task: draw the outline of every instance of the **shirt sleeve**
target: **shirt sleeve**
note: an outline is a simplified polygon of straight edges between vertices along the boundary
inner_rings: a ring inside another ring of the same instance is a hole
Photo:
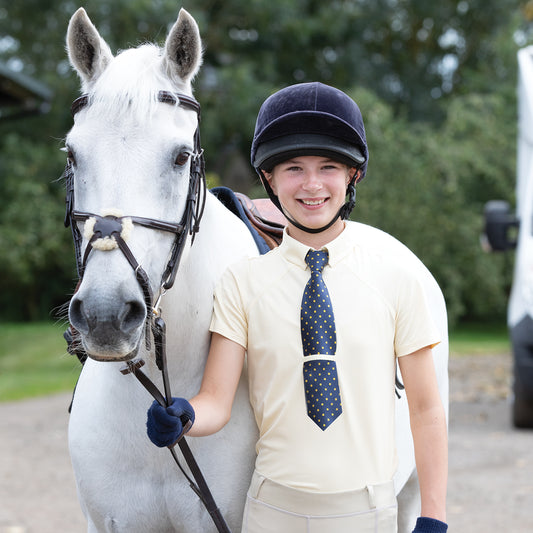
[[[420,280],[411,275],[406,275],[398,285],[399,289],[398,294],[395,337],[395,352],[398,357],[404,356],[426,347],[433,347],[441,341],[440,335],[429,307],[426,295],[426,291]]]
[[[230,268],[223,275],[217,285],[214,292],[214,301],[213,312],[210,327],[210,331],[221,335],[237,343],[247,349],[248,339],[248,322],[240,287],[235,274]]]

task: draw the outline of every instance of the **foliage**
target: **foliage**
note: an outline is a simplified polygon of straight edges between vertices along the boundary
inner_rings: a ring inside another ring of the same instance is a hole
[[[436,3],[419,0],[247,0],[183,0],[183,5],[198,21],[205,45],[204,65],[195,84],[195,93],[202,106],[202,137],[209,173],[220,182],[246,193],[256,179],[247,159],[257,110],[266,96],[283,86],[300,81],[319,80],[350,92],[360,104],[366,119],[371,155],[368,177],[359,187],[355,217],[389,231],[410,246],[432,270],[445,291],[452,322],[465,318],[503,317],[510,276],[509,259],[482,254],[479,244],[484,201],[495,198],[513,199],[516,125],[516,50],[532,41],[533,2],[516,0],[444,0]],[[79,84],[66,59],[64,40],[68,20],[78,6],[69,0],[22,0],[0,8],[0,60],[50,86],[56,94],[48,115],[17,122],[0,122],[0,285],[1,317],[33,319],[46,316],[50,309],[63,302],[73,285],[74,263],[69,231],[62,228],[63,204],[62,182],[58,181],[64,162],[57,148],[71,124],[69,104],[78,94]],[[113,51],[151,40],[162,43],[180,7],[172,0],[85,0],[83,5]]]
[[[71,246],[67,232],[63,227],[63,216],[64,194],[62,184],[58,182],[57,167],[61,157],[51,158],[50,149],[41,143],[34,143],[16,133],[10,133],[3,137],[0,144],[3,157],[0,163],[0,173],[2,177],[0,184],[0,195],[2,206],[0,213],[0,316],[7,318],[35,319],[47,316],[51,310],[67,301],[67,292],[72,289],[74,275],[71,257]]]
[[[370,154],[369,170],[366,179],[358,185],[358,200],[353,217],[389,232],[401,240],[421,258],[442,287],[447,301],[450,323],[454,323],[460,318],[492,319],[496,316],[503,320],[510,272],[503,268],[502,257],[489,256],[480,248],[479,239],[482,232],[482,212],[484,202],[502,193],[500,182],[490,183],[486,177],[494,174],[492,159],[493,144],[489,142],[470,150],[466,144],[489,134],[482,119],[469,124],[469,117],[476,114],[481,117],[491,117],[500,101],[497,96],[468,95],[455,100],[447,121],[439,131],[424,123],[413,124],[402,118],[392,119],[391,109],[369,92],[353,94],[363,108],[371,110],[365,117]],[[506,158],[507,168],[501,163],[499,170],[505,176],[513,176],[513,158]],[[514,134],[502,142],[502,150],[513,146]],[[510,133],[514,133],[514,122],[509,127]]]

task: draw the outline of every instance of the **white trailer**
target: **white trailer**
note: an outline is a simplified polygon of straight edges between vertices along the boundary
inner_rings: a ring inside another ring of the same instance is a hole
[[[508,307],[508,324],[513,351],[514,362],[513,391],[513,422],[515,426],[533,428],[533,45],[518,51],[518,139],[516,195],[516,214],[511,214],[509,206],[505,201],[490,201],[485,208],[485,233],[491,250],[500,251],[516,249],[515,265],[511,292]]]

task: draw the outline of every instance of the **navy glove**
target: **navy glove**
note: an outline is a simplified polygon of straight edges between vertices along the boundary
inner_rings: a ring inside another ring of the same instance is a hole
[[[195,418],[195,413],[193,408],[189,402],[183,398],[172,398],[172,403],[167,407],[163,407],[156,401],[153,402],[147,413],[147,433],[152,443],[159,447],[171,447],[178,441],[184,432],[185,425],[189,422],[193,423]]]
[[[446,533],[448,526],[447,524],[441,521],[432,518],[426,517],[418,517],[415,528],[412,533]]]

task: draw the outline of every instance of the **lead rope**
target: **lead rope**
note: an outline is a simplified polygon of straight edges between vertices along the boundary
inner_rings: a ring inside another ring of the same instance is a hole
[[[156,315],[158,311],[154,310],[154,317],[152,325],[152,332],[154,339],[156,363],[162,374],[164,390],[164,396],[150,379],[140,368],[146,363],[141,359],[127,362],[125,367],[120,371],[125,375],[132,373],[144,387],[161,406],[167,407],[171,404],[172,399],[166,359],[166,326],[162,317]],[[189,420],[185,426],[182,434],[177,442],[195,481],[186,473],[177,456],[175,448],[176,442],[168,448],[175,462],[189,483],[190,487],[197,495],[202,502],[212,519],[219,533],[231,533],[213,497],[202,473],[192,453],[184,436],[193,424]]]

